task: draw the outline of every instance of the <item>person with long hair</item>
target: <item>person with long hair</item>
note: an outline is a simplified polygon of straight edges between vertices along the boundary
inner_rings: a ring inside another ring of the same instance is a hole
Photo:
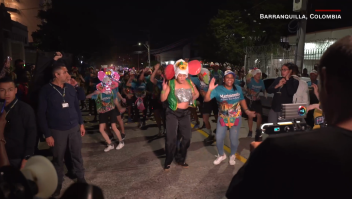
[[[219,115],[217,123],[216,140],[216,144],[218,152],[217,158],[213,163],[217,165],[227,158],[223,148],[224,146],[224,141],[226,134],[228,128],[230,132],[229,136],[231,144],[231,152],[229,161],[230,165],[235,165],[235,154],[237,150],[239,142],[239,133],[241,125],[242,119],[241,117],[242,113],[242,108],[248,116],[252,117],[256,116],[255,112],[248,109],[247,104],[244,98],[241,87],[237,85],[234,85],[235,79],[235,73],[227,69],[224,74],[224,78],[223,85],[215,85],[215,81],[214,77],[209,84],[209,87],[204,99],[204,102],[208,102],[215,98],[219,105]]]
[[[180,149],[180,155],[175,162],[187,169],[188,165],[185,161],[188,149],[190,145],[191,133],[190,115],[189,106],[196,107],[196,102],[195,100],[199,97],[199,93],[195,86],[191,80],[187,79],[189,71],[188,63],[181,59],[176,62],[174,66],[175,72],[175,78],[166,83],[164,79],[163,84],[163,89],[161,93],[161,101],[163,102],[167,100],[169,105],[166,111],[166,139],[165,143],[166,157],[164,166],[164,170],[168,171],[173,160],[175,155],[177,142],[177,134],[179,133],[182,138]]]

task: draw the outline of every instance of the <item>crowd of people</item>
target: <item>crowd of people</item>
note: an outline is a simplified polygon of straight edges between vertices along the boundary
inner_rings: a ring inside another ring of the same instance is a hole
[[[69,72],[68,66],[62,60],[62,53],[57,53],[49,67],[51,72],[51,81],[42,86],[38,95],[38,101],[35,106],[31,100],[29,84],[30,80],[35,74],[34,66],[29,72],[25,72],[23,61],[19,60],[15,61],[15,70],[10,73],[9,68],[11,59],[7,59],[1,72],[0,87],[0,99],[4,101],[4,109],[1,117],[0,142],[1,152],[1,159],[9,159],[1,164],[10,164],[18,168],[23,168],[27,160],[37,152],[38,141],[43,138],[52,149],[54,166],[57,172],[59,183],[56,191],[53,196],[60,196],[64,174],[64,163],[71,175],[76,177],[78,182],[85,182],[83,161],[81,153],[82,141],[81,137],[85,135],[85,122],[82,117],[81,110],[87,110],[94,118],[93,122],[99,121],[99,131],[106,142],[105,152],[115,149],[120,151],[125,145],[126,132],[124,126],[124,114],[128,122],[138,122],[138,128],[145,128],[147,118],[153,114],[158,129],[157,136],[165,136],[165,146],[166,156],[164,166],[165,171],[170,170],[173,161],[184,167],[190,166],[186,163],[187,151],[191,142],[191,120],[195,120],[195,129],[204,128],[209,136],[203,141],[208,144],[216,142],[218,154],[213,163],[218,165],[227,158],[223,150],[225,135],[230,130],[231,153],[229,157],[229,165],[236,165],[235,156],[239,143],[239,133],[242,123],[242,114],[248,115],[249,137],[253,137],[253,119],[256,118],[255,141],[260,141],[263,115],[260,92],[266,97],[266,92],[274,94],[272,105],[268,118],[268,122],[277,123],[280,117],[282,104],[295,103],[309,103],[309,87],[313,88],[315,95],[319,100],[318,77],[317,70],[311,71],[311,82],[307,83],[301,79],[297,66],[289,62],[281,66],[281,77],[277,78],[269,88],[265,88],[262,71],[257,68],[251,69],[246,76],[244,68],[236,72],[230,65],[225,65],[221,71],[219,63],[204,65],[196,74],[190,73],[188,60],[179,59],[173,66],[174,74],[171,78],[164,66],[157,64],[151,68],[146,68],[139,71],[132,68],[125,68],[113,66],[100,67],[96,68],[90,67],[85,72],[76,67],[72,67]],[[313,129],[320,128],[321,121],[324,117],[319,102],[309,105],[309,110],[314,110],[315,123]],[[216,123],[215,128],[211,126],[210,117],[213,111]],[[118,140],[116,147],[112,140],[111,131],[115,134]],[[201,114],[203,121],[203,126],[199,123],[198,110]],[[89,102],[87,107],[85,101]],[[338,121],[332,118],[335,123]]]

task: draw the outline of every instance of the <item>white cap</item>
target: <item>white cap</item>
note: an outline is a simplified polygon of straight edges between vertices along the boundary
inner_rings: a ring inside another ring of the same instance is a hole
[[[226,70],[224,74],[224,77],[230,74],[232,74],[235,78],[236,75],[233,71],[229,70]]]
[[[315,70],[313,70],[309,73],[312,74],[316,74],[317,76],[318,72]]]
[[[175,75],[175,77],[176,79],[179,74],[184,74],[188,77],[189,70],[188,67],[188,63],[182,59],[181,59],[177,61],[176,62],[174,65]]]
[[[260,69],[258,68],[253,68],[255,69],[251,70],[252,76],[254,76],[259,73],[262,73]]]

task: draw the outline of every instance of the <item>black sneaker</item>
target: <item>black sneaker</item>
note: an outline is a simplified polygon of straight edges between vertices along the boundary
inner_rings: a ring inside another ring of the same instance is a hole
[[[72,180],[77,178],[77,177],[73,171],[71,171],[73,170],[69,171],[65,174],[68,178],[72,179]]]
[[[123,133],[121,133],[122,140],[125,140],[126,135]]]
[[[256,130],[255,140],[256,142],[261,141],[262,141],[262,131],[259,129]]]
[[[60,196],[60,193],[62,188],[62,184],[59,184],[57,187],[57,188],[53,194],[52,193],[52,197],[56,198],[56,197]]]
[[[184,168],[188,168],[190,166],[186,163],[185,162],[181,163],[178,163],[178,165],[182,166]]]
[[[209,136],[205,139],[204,140],[205,143],[207,144],[211,144],[216,141],[215,138],[214,134],[213,136],[212,134],[211,136]]]
[[[247,138],[248,137],[252,137],[252,131],[250,131],[249,130]]]
[[[170,169],[170,165],[164,167],[164,171],[169,171]]]

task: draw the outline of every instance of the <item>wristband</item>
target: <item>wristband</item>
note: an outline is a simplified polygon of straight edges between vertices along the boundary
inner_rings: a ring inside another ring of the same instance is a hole
[[[166,92],[163,90],[162,89],[161,94],[164,94]]]

